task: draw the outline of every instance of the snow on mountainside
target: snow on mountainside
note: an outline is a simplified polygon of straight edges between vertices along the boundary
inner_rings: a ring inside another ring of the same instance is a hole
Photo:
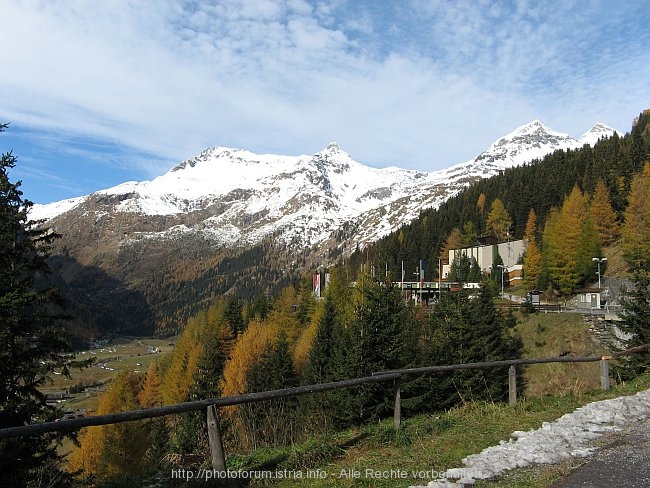
[[[368,167],[354,160],[335,143],[312,156],[257,155],[245,150],[213,147],[179,164],[163,175],[149,181],[129,182],[83,197],[33,207],[30,218],[52,220],[49,225],[66,227],[65,221],[87,222],[88,226],[109,227],[120,221],[120,241],[126,243],[138,239],[165,239],[180,235],[195,235],[219,245],[240,246],[255,244],[270,235],[296,249],[319,244],[331,249],[341,245],[341,229],[345,229],[345,238],[358,244],[374,241],[417,217],[422,209],[438,206],[477,179],[489,177],[506,168],[523,164],[559,149],[574,149],[612,135],[616,131],[598,123],[577,141],[534,120],[498,140],[476,158],[448,169],[429,173],[392,167],[380,169]],[[74,232],[92,232],[78,224]]]
[[[613,129],[602,123],[596,123],[591,129],[583,134],[578,140],[579,146],[582,146],[586,144],[592,146],[596,144],[601,138],[607,138],[613,135],[614,132],[618,134],[619,136],[623,136],[623,134]]]

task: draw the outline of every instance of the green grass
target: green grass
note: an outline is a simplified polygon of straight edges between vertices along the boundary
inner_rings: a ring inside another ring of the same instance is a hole
[[[650,387],[650,373],[627,384],[616,385],[608,393],[600,390],[599,367],[597,363],[531,365],[525,371],[527,385],[525,396],[514,406],[490,403],[467,403],[446,412],[403,419],[402,428],[396,432],[390,420],[379,424],[345,431],[330,437],[323,437],[283,450],[267,450],[261,458],[259,452],[243,464],[241,456],[232,468],[262,466],[266,469],[285,471],[300,470],[305,477],[308,470],[328,473],[325,479],[286,479],[275,483],[259,480],[252,485],[341,487],[350,486],[395,487],[427,484],[435,473],[462,466],[462,458],[509,439],[512,432],[539,428],[543,422],[552,421],[589,402],[635,393]],[[587,356],[607,354],[607,350],[590,337],[589,325],[577,314],[530,314],[519,316],[517,331],[523,339],[526,357],[546,357],[562,355]],[[508,473],[499,480],[478,482],[477,487],[540,488],[549,487],[576,466],[579,461],[571,461],[556,465],[535,466]],[[384,479],[365,475],[367,469],[388,474]],[[397,478],[405,472],[407,479]]]
[[[70,379],[60,375],[54,375],[51,383],[46,384],[42,389],[43,393],[65,391],[76,385],[102,385],[107,386],[117,375],[119,371],[125,370],[139,372],[145,372],[151,362],[161,359],[163,355],[173,349],[170,340],[148,339],[117,339],[103,348],[81,351],[76,353],[76,358],[80,360],[91,358],[96,358],[95,366],[80,370],[71,370]],[[88,411],[94,411],[97,405],[98,393],[76,393],[73,398],[61,402],[60,407],[68,409],[84,409]],[[149,353],[148,345],[159,348],[161,353]],[[98,367],[100,363],[105,363],[108,369]]]
[[[257,466],[285,472],[300,471],[306,478],[308,469],[327,473],[327,479],[289,479],[273,483],[273,486],[310,486],[337,487],[341,486],[404,487],[416,484],[426,485],[432,478],[432,471],[441,472],[454,467],[462,467],[462,458],[508,439],[513,431],[539,428],[543,422],[552,421],[586,403],[633,393],[650,388],[650,373],[630,383],[617,386],[607,392],[599,390],[523,399],[514,406],[490,403],[470,403],[436,415],[420,415],[403,421],[401,430],[396,431],[390,421],[362,428],[348,430],[330,438],[321,437],[287,449],[276,450],[270,449],[257,453],[249,459],[240,456],[229,460],[231,469],[253,469]],[[565,463],[560,465],[532,467],[509,473],[500,480],[477,483],[478,487],[548,487],[567,473],[576,464]],[[366,475],[367,469],[386,473],[385,479]],[[271,482],[259,480],[253,485],[265,485]],[[399,479],[399,473],[406,473],[406,479]]]
[[[601,356],[610,352],[593,338],[589,330],[589,326],[580,314],[537,313],[520,315],[517,330],[524,343],[524,358],[556,357],[560,355],[577,356]],[[553,363],[527,366],[525,376],[527,381],[526,396],[538,396],[548,394],[561,394],[569,392],[585,391],[599,387],[600,383],[598,363]]]
[[[403,418],[401,430],[392,428],[392,419],[376,424],[313,438],[293,446],[274,449],[260,449],[246,455],[229,453],[228,464],[230,470],[266,470],[293,473],[327,475],[326,479],[255,480],[252,486],[314,486],[333,487],[346,486],[395,487],[427,484],[434,477],[434,473],[461,466],[464,457],[508,439],[513,431],[539,428],[543,422],[552,421],[586,403],[636,392],[650,387],[650,373],[630,383],[617,385],[607,393],[600,390],[598,363],[531,365],[525,371],[527,385],[525,396],[514,406],[490,403],[469,403],[461,405],[447,412]],[[577,314],[539,314],[520,315],[517,331],[523,339],[526,357],[546,357],[564,354],[579,356],[601,355],[609,352],[591,338],[588,324]],[[94,368],[73,374],[72,384],[78,381],[109,381],[122,369],[145,371],[149,362],[162,357],[158,354],[146,354],[146,348],[135,340],[111,345],[111,349],[95,351],[99,359],[118,358],[107,364],[116,370],[110,371]],[[550,486],[576,466],[577,461],[549,466],[535,466],[508,473],[499,480],[477,482],[477,487],[524,488],[544,488]],[[80,396],[68,402],[68,406],[89,405],[97,399]],[[142,342],[159,346],[165,351],[172,350],[167,341],[146,340]],[[368,476],[366,470],[381,474]],[[59,383],[53,389],[63,389]]]

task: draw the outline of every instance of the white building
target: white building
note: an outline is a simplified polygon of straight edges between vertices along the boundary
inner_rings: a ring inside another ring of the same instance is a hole
[[[500,255],[503,264],[507,269],[507,273],[509,282],[516,281],[521,279],[522,270],[521,259],[525,250],[525,245],[523,240],[499,242],[495,237],[488,236],[486,237],[480,237],[470,246],[449,251],[449,263],[453,263],[456,258],[463,255],[475,260],[483,272],[490,273],[495,263],[497,254]],[[451,264],[447,264],[443,266],[443,277],[446,278],[451,268]]]

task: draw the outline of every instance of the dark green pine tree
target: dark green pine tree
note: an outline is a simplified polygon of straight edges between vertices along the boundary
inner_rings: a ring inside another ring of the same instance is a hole
[[[232,340],[232,332],[230,322],[225,322],[207,331],[204,347],[198,362],[197,370],[193,377],[194,381],[189,391],[190,401],[200,400],[219,397],[221,393],[219,382],[223,375],[223,370]],[[206,410],[182,413],[173,436],[173,448],[182,454],[195,453],[205,453],[209,447],[207,435]],[[221,425],[222,432],[227,431],[227,426]]]
[[[348,327],[339,329],[340,333],[339,337],[333,340],[332,363],[333,380],[337,381],[356,378],[364,375],[361,371],[362,362],[364,358],[362,340],[362,328],[359,321],[355,320]],[[330,413],[333,425],[337,428],[344,428],[361,423],[363,415],[362,402],[363,392],[360,386],[332,391],[330,394],[333,403]]]
[[[467,339],[472,346],[467,358],[467,362],[487,362],[521,358],[523,350],[523,344],[522,339],[512,333],[517,321],[511,312],[504,314],[497,309],[494,301],[496,293],[493,283],[483,283],[481,287],[477,298],[469,301],[466,320],[468,327]],[[468,375],[466,394],[476,399],[495,401],[506,401],[508,397],[508,368],[490,368],[474,371],[472,375]],[[518,368],[518,390],[523,391],[524,381],[522,368]]]
[[[402,296],[399,288],[393,286],[389,278],[383,282],[366,280],[362,283],[364,298],[358,314],[358,326],[361,360],[356,376],[368,376],[375,372],[405,368],[414,364],[417,353],[417,330],[414,310],[407,305]],[[391,389],[385,383],[362,385],[362,402],[360,412],[360,420],[379,419],[392,412],[392,398],[390,394]]]
[[[465,290],[457,292],[443,292],[424,325],[420,349],[419,367],[458,364],[465,356],[464,350],[466,346],[464,308],[468,303]],[[409,391],[403,395],[402,407],[405,413],[409,415],[421,412],[443,410],[451,407],[459,402],[458,390],[452,374],[446,372],[417,376]]]
[[[56,371],[68,374],[69,368],[89,364],[74,361],[66,341],[66,333],[61,321],[65,316],[62,312],[60,295],[54,290],[42,285],[45,281],[49,270],[46,260],[50,243],[58,236],[46,229],[37,227],[28,218],[31,202],[23,200],[19,182],[11,183],[8,172],[16,164],[16,158],[10,153],[4,153],[0,163],[0,428],[4,428],[54,420],[59,415],[56,410],[46,405],[45,397],[39,390]],[[56,447],[63,437],[57,434],[0,439],[0,485],[5,486],[24,486],[38,478],[53,483],[57,478],[60,485],[64,484],[66,477],[60,469]],[[0,124],[0,133],[6,128],[7,124]]]
[[[503,259],[497,251],[496,253],[496,245],[495,248],[495,252],[493,256],[493,262],[491,270],[490,277],[494,284],[498,286],[499,290],[501,290],[502,280],[505,280],[505,276],[503,274],[503,268],[499,267],[504,265]]]
[[[336,348],[335,342],[340,332],[340,325],[337,320],[337,315],[333,300],[327,297],[324,302],[324,309],[323,314],[318,321],[316,333],[303,371],[302,383],[306,385],[322,383],[333,381],[335,377],[334,366],[332,359]]]
[[[257,318],[260,320],[265,320],[268,315],[270,310],[270,306],[268,298],[265,294],[259,294],[249,305],[248,310],[246,316],[246,322],[250,322],[253,318]]]
[[[233,336],[235,337],[246,330],[246,324],[243,315],[243,309],[242,305],[238,299],[234,297],[229,297],[227,300],[223,318],[230,328]]]
[[[444,293],[432,313],[424,333],[421,360],[423,366],[458,364],[521,358],[523,346],[519,338],[513,336],[511,330],[515,324],[514,316],[499,313],[494,303],[495,285],[489,282],[482,285],[477,298],[470,299],[465,291]],[[404,404],[413,411],[433,411],[444,410],[464,401],[481,400],[501,401],[507,399],[508,391],[507,368],[502,368],[481,370],[458,370],[453,373],[439,373],[420,378],[414,391],[413,399]],[[521,371],[519,371],[519,387],[523,386]]]
[[[312,291],[312,277],[308,276],[306,279],[301,280],[298,293],[298,305],[296,315],[298,320],[302,326],[307,326],[311,321],[312,316],[316,308],[316,299]]]
[[[337,319],[337,312],[332,298],[325,297],[323,314],[319,319],[315,336],[303,370],[302,384],[307,385],[332,382],[337,380],[336,364],[335,359],[339,345],[342,341],[343,328]],[[334,424],[334,416],[339,402],[335,391],[314,395],[306,395],[299,397],[299,406],[301,421],[305,431],[310,432],[328,431]]]
[[[583,225],[582,231],[580,237],[580,242],[576,258],[576,266],[579,279],[578,286],[589,286],[596,280],[597,276],[594,265],[593,258],[602,256],[602,252],[597,231],[590,219],[587,219]],[[606,262],[601,264],[601,275],[605,270]]]
[[[618,326],[632,337],[625,343],[625,348],[630,348],[650,343],[650,262],[646,262],[643,266],[639,266],[634,270],[633,279],[634,288],[628,297],[622,299],[623,305],[622,321]],[[622,365],[619,369],[620,376],[624,379],[632,379],[650,368],[650,350],[621,358]]]
[[[456,283],[461,287],[465,284],[471,281],[472,261],[467,255],[461,254],[455,258],[451,264],[448,278],[451,282]]]
[[[470,269],[469,282],[472,283],[480,283],[483,279],[483,273],[480,266],[479,267],[478,261],[474,258],[471,259],[472,264]]]
[[[297,398],[285,398],[247,404],[243,408],[249,438],[253,446],[274,445],[285,445],[295,440],[295,433],[294,429],[297,405]],[[297,385],[298,381],[286,334],[281,332],[274,343],[267,344],[258,361],[252,365],[247,374],[248,392],[255,392],[290,388]]]

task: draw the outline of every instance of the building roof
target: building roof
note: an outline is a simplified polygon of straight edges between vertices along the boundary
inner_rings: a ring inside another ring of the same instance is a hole
[[[496,237],[492,236],[478,236],[475,241],[475,245],[481,246],[494,245],[499,243],[499,241]]]

